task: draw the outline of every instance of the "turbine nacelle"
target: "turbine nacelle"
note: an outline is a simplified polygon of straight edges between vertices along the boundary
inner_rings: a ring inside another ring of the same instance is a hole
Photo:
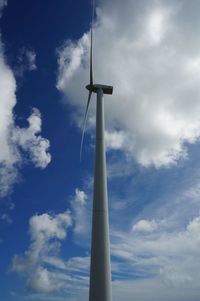
[[[86,87],[87,90],[94,93],[98,93],[97,92],[98,89],[102,89],[103,90],[103,94],[107,94],[112,95],[113,91],[113,87],[112,86],[97,84],[88,84]]]

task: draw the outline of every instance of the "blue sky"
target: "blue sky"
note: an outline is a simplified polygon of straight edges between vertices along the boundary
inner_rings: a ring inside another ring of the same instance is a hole
[[[199,1],[172,0],[168,1],[127,0],[126,5],[120,0],[110,1],[102,0],[97,3],[94,31],[94,72],[95,82],[114,85],[114,94],[105,98],[106,135],[111,247],[114,300],[139,301],[153,300],[166,301],[197,301],[200,297],[200,235],[200,145],[199,141],[200,133],[200,68]],[[0,0],[0,174],[0,299],[6,301],[36,300],[71,301],[88,299],[89,266],[95,130],[95,98],[92,97],[83,152],[83,161],[79,160],[82,121],[87,97],[85,86],[88,82],[89,66],[89,36],[91,12],[91,1],[28,1]]]

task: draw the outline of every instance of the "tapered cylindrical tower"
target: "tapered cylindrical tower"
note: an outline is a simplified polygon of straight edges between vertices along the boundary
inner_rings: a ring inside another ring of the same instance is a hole
[[[104,108],[103,89],[98,87],[97,92],[96,128],[96,142],[95,165],[94,183],[93,206],[92,229],[91,257],[90,278],[90,284],[89,301],[112,301],[112,288],[111,273],[110,254],[109,231],[108,201],[107,190],[106,160],[104,133]]]

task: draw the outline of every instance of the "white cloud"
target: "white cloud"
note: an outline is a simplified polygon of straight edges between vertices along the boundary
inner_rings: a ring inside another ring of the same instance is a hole
[[[28,119],[29,127],[23,129],[18,127],[15,127],[12,138],[14,143],[20,147],[28,153],[31,160],[34,164],[37,167],[44,168],[49,164],[51,160],[51,156],[48,152],[48,151],[50,144],[48,139],[42,138],[39,134],[41,131],[41,116],[40,111],[34,108],[31,115],[30,115]]]
[[[146,220],[143,219],[143,220],[138,221],[137,223],[133,225],[132,230],[132,231],[143,232],[152,232],[157,228],[157,224],[155,220],[150,221]]]
[[[0,0],[0,18],[1,16],[1,12],[3,8],[7,5],[7,0]]]
[[[15,69],[14,71],[17,77],[18,76],[23,77],[26,71],[33,71],[37,70],[36,59],[36,53],[34,50],[23,47],[19,50],[19,52],[15,65]]]
[[[57,273],[55,273],[51,272],[44,268],[40,267],[38,267],[31,276],[27,283],[27,288],[31,291],[42,292],[49,293],[60,289],[63,288],[63,281],[60,281],[59,277],[58,277]]]
[[[16,97],[16,82],[12,71],[8,65],[7,65],[2,44],[0,39],[0,100],[1,98],[0,107],[0,143],[1,147],[0,158],[0,197],[4,197],[12,188],[13,184],[19,180],[19,175],[18,171],[21,165],[26,162],[25,157],[28,156],[30,162],[31,160],[36,167],[45,168],[51,160],[51,157],[48,151],[50,144],[48,140],[40,136],[42,122],[40,113],[37,109],[33,109],[31,114],[28,119],[29,126],[25,128],[22,128],[16,125],[15,116],[13,111],[17,102]]]
[[[12,191],[13,184],[19,181],[19,176],[17,168],[14,167],[14,166],[7,164],[3,163],[1,164],[0,165],[1,169],[0,170],[0,197],[4,197],[5,196]]]
[[[144,208],[135,216],[134,221],[127,219],[128,211],[120,211],[120,221],[116,229],[116,223],[111,225],[111,247],[113,274],[115,280],[113,284],[113,291],[116,301],[123,297],[126,300],[132,300],[133,295],[138,301],[151,300],[173,301],[182,300],[198,300],[200,295],[199,282],[200,275],[199,271],[200,256],[199,252],[200,242],[199,228],[200,224],[200,220],[199,183],[197,174],[194,174],[197,182],[191,187],[182,187],[182,190],[173,194],[163,196],[161,200],[154,200],[154,202],[146,202]]]
[[[167,202],[163,199],[161,203],[152,208],[147,204],[147,211],[142,213],[140,219],[128,221],[118,210],[120,222],[117,229],[115,224],[111,223],[111,246],[113,281],[113,291],[114,297],[117,301],[123,299],[131,301],[134,294],[138,301],[150,300],[169,301],[189,300],[198,301],[199,297],[200,259],[199,251],[200,245],[199,184],[175,196],[171,196],[171,201]],[[86,193],[77,188],[75,191],[75,195],[71,201],[72,216],[68,213],[53,215],[48,214],[36,215],[30,219],[31,245],[23,256],[16,255],[13,260],[13,270],[26,275],[28,288],[33,291],[42,293],[43,298],[48,300],[49,293],[56,291],[69,294],[69,298],[77,300],[81,295],[83,300],[88,300],[89,269],[90,260],[88,254],[77,257],[72,257],[65,260],[60,257],[59,252],[60,245],[69,230],[75,231],[77,223],[83,224],[83,228],[80,227],[79,237],[84,237],[83,248],[88,249],[86,241],[90,235],[90,231],[85,232],[81,229],[86,229],[84,224],[90,215]],[[71,226],[74,219],[75,225]]]
[[[192,300],[198,300],[197,296],[200,292],[199,287],[199,281],[200,275],[199,271],[200,265],[200,256],[199,254],[200,240],[199,234],[200,220],[199,216],[191,220],[183,230],[173,230],[173,232],[168,232],[167,229],[158,229],[154,232],[150,232],[145,236],[134,231],[125,233],[119,232],[112,233],[112,242],[111,252],[113,256],[118,258],[116,261],[116,267],[113,272],[118,280],[114,284],[116,291],[124,291],[127,285],[132,283],[132,289],[126,292],[124,299],[129,300],[130,296],[136,294],[138,300],[147,300],[147,289],[149,299],[153,300]],[[170,291],[170,298],[165,296],[165,292]],[[121,281],[120,278],[124,276],[126,278]],[[163,291],[163,297],[159,292]],[[134,280],[135,277],[141,280]],[[117,288],[120,282],[120,289]],[[182,292],[185,298],[182,299]],[[120,299],[119,295],[116,300]],[[157,294],[161,295],[159,298]],[[137,287],[139,284],[139,290]]]
[[[111,132],[105,131],[105,137],[106,145],[107,149],[112,149],[119,150],[124,148],[125,138],[126,140],[126,134],[122,132],[117,131],[113,132]]]
[[[125,280],[118,280],[114,282],[113,287],[113,298],[117,301],[124,299],[128,301],[133,301],[133,295],[135,299],[139,301],[146,301],[151,300],[158,301],[162,300],[163,301],[175,301],[180,300],[182,301],[195,300],[195,301],[199,299],[199,290],[191,290],[187,291],[187,289],[181,289],[177,287],[173,287],[173,288],[163,284],[163,283],[160,279],[155,277],[154,279],[137,279],[137,281],[129,280],[123,281]]]
[[[155,10],[149,16],[147,23],[147,29],[149,32],[149,42],[153,44],[151,45],[157,45],[162,42],[163,37],[164,39],[165,30],[168,26],[167,22],[168,20],[168,15],[166,10],[162,10],[159,9]]]
[[[44,243],[53,237],[56,238],[60,239],[64,239],[66,236],[66,228],[71,225],[71,216],[69,210],[64,213],[58,214],[54,216],[52,216],[46,213],[41,215],[36,215],[31,218],[29,224],[30,222],[30,228],[31,236],[33,240],[40,241],[40,237]]]
[[[197,217],[191,221],[188,225],[187,228],[188,232],[192,234],[193,235],[195,235],[197,240],[200,240],[200,234],[199,236],[200,230],[200,217]]]
[[[36,53],[32,50],[28,50],[27,49],[26,54],[29,64],[29,70],[32,71],[37,69],[36,62]]]
[[[58,89],[63,90],[66,83],[74,76],[74,72],[78,70],[83,59],[83,54],[84,56],[85,51],[89,46],[89,42],[88,35],[84,34],[82,38],[78,43],[74,43],[74,45],[71,41],[67,41],[58,51],[59,74],[59,80],[57,84]],[[67,64],[67,69],[66,67]]]
[[[61,244],[67,237],[67,232],[71,229],[76,236],[82,237],[82,234],[85,234],[88,222],[87,217],[87,196],[84,191],[76,188],[74,197],[71,201],[72,213],[68,210],[63,213],[57,214],[55,215],[46,213],[32,216],[29,221],[29,231],[31,242],[27,250],[21,255],[14,255],[12,262],[12,271],[16,272],[26,277],[26,287],[32,292],[37,294],[41,292],[43,297],[48,296],[49,292],[66,291],[70,296],[76,294],[82,293],[88,288],[89,278],[88,274],[89,272],[90,257],[88,255],[67,258],[69,260],[65,260],[60,257]]]
[[[75,191],[75,195],[73,199],[71,201],[71,206],[73,215],[74,225],[74,229],[73,229],[75,234],[78,235],[78,239],[80,240],[84,233],[85,234],[88,230],[89,232],[88,225],[88,208],[87,199],[88,197],[85,192],[80,190],[81,189],[76,188]]]
[[[65,287],[66,276],[56,272],[50,270],[45,266],[46,260],[44,259],[53,257],[58,254],[60,247],[60,242],[66,238],[68,229],[71,225],[71,215],[69,211],[55,215],[51,215],[46,213],[39,215],[35,215],[30,219],[29,223],[29,227],[31,239],[31,243],[27,251],[22,255],[14,255],[12,265],[12,270],[19,273],[25,274],[27,278],[27,285],[28,289],[38,292],[49,292],[57,290],[61,288]]]
[[[79,204],[81,205],[85,205],[86,204],[87,196],[85,192],[80,190],[77,188],[75,190],[75,199],[74,201]]]
[[[200,138],[200,104],[199,100],[200,90],[199,86],[200,72],[198,63],[200,55],[199,51],[200,41],[198,30],[200,21],[197,12],[200,8],[200,2],[194,1],[191,6],[185,1],[151,1],[143,0],[139,2],[128,0],[124,6],[120,0],[114,1],[102,1],[101,7],[97,11],[98,16],[94,32],[94,50],[95,82],[111,84],[114,86],[114,95],[105,99],[107,129],[109,133],[123,133],[123,140],[118,134],[110,136],[110,148],[121,148],[125,153],[134,158],[141,164],[145,166],[154,165],[158,167],[173,164],[179,159],[187,156],[187,143],[194,143]],[[86,93],[83,86],[88,83],[89,45],[89,34],[87,33],[77,42],[68,42],[60,49],[58,58],[59,68],[57,87],[67,96],[67,102],[78,107],[78,116],[80,116],[80,110],[85,106]],[[92,116],[94,112],[93,104],[90,111]],[[187,15],[188,8],[192,14]]]
[[[11,218],[8,214],[4,213],[0,216],[0,219],[8,224],[11,224],[13,222]]]

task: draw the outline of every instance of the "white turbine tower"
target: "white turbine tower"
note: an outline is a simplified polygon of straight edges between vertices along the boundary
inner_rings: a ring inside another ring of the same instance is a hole
[[[104,131],[104,100],[103,98],[104,94],[112,94],[113,90],[112,86],[98,84],[94,84],[93,79],[93,26],[95,5],[93,0],[93,9],[91,31],[90,60],[90,83],[86,87],[89,92],[84,119],[81,146],[81,155],[82,153],[82,149],[87,115],[92,93],[97,93],[96,122],[96,139],[95,162],[94,181],[93,204],[92,230],[91,253],[90,278],[89,301],[112,301],[112,288],[110,256],[109,227],[108,205],[107,186],[106,163]]]

